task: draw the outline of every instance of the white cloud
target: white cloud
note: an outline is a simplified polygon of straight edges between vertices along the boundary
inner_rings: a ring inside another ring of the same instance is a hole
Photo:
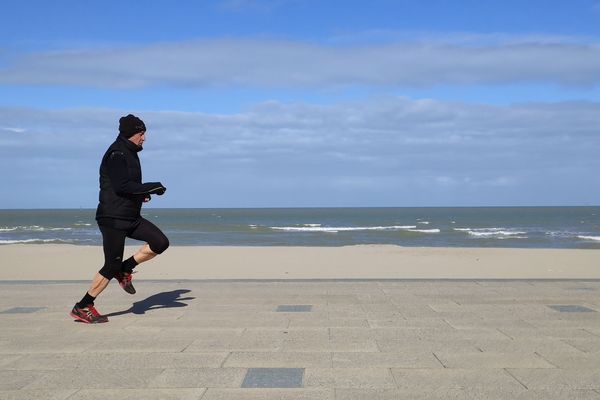
[[[20,133],[25,132],[25,129],[21,128],[9,127],[0,127],[0,132],[2,131],[12,133]]]
[[[161,200],[163,206],[340,205],[415,205],[524,204],[575,204],[600,200],[600,189],[595,182],[600,163],[597,154],[600,147],[600,103],[523,104],[510,106],[487,106],[390,97],[361,102],[323,106],[269,102],[235,115],[171,112],[135,112],[147,122],[148,138],[142,157],[146,179],[163,181],[169,188],[170,197]],[[85,198],[88,206],[94,206],[98,163],[102,153],[116,134],[118,117],[126,113],[115,110],[43,110],[0,108],[0,118],[6,126],[19,126],[26,130],[18,135],[0,135],[0,166],[4,182],[12,188],[9,194],[13,206],[22,198],[54,199],[65,202],[62,206],[81,206],[72,199]]]
[[[89,86],[105,88],[138,88],[156,85],[189,86],[205,86],[222,85],[264,87],[302,87],[317,88],[359,85],[386,86],[428,86],[444,84],[484,84],[536,82],[570,85],[594,86],[600,84],[600,43],[543,42],[527,41],[514,44],[499,43],[483,44],[404,42],[384,44],[335,46],[288,41],[264,40],[225,39],[161,44],[139,47],[29,54],[20,58],[8,60],[0,71],[0,84],[40,84]]]

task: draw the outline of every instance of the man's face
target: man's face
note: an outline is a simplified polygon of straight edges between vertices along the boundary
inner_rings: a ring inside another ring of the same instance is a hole
[[[144,131],[137,133],[128,139],[131,141],[135,144],[141,147],[145,140],[145,131]]]

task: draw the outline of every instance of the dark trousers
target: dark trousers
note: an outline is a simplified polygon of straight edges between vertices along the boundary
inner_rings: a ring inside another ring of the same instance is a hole
[[[102,276],[110,280],[118,273],[122,272],[123,255],[126,237],[146,242],[154,253],[160,254],[168,248],[169,244],[169,240],[159,228],[148,220],[140,218],[134,221],[112,220],[103,220],[98,222],[103,239],[103,247],[105,259],[104,265],[99,272]]]

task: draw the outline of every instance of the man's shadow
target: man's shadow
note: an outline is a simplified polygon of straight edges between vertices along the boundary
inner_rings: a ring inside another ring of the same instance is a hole
[[[106,314],[105,316],[109,317],[118,316],[130,313],[137,314],[145,314],[146,311],[167,308],[173,308],[186,307],[188,304],[181,302],[183,301],[192,300],[196,297],[179,297],[182,295],[191,291],[187,289],[180,289],[168,292],[164,292],[153,295],[143,300],[133,303],[132,307],[126,310]]]

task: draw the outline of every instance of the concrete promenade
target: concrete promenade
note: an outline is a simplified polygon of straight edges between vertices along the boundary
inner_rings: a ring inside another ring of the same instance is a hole
[[[0,282],[0,399],[162,399],[331,399],[342,400],[371,399],[600,399],[600,280],[525,281],[479,280],[451,281],[436,280],[236,281],[133,281],[139,293],[130,297],[113,282],[95,305],[110,318],[110,323],[97,325],[75,323],[67,313],[87,288],[88,282]]]

